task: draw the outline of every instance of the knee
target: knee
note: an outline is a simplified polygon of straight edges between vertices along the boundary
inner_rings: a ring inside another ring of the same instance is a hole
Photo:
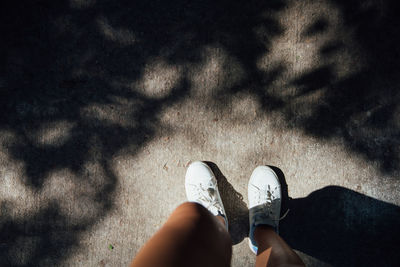
[[[193,202],[185,202],[177,207],[174,212],[181,213],[183,213],[187,215],[191,215],[199,218],[206,217],[210,217],[208,216],[212,215],[205,207],[200,204]]]
[[[173,216],[179,220],[188,222],[187,225],[190,225],[190,228],[196,228],[198,233],[203,233],[204,237],[211,233],[213,237],[221,237],[221,242],[225,242],[226,247],[230,248],[231,244],[231,240],[230,235],[225,226],[209,211],[205,207],[200,204],[192,202],[185,202],[177,207],[174,212],[177,216]]]
[[[168,221],[184,221],[193,226],[199,227],[214,228],[213,226],[217,220],[212,213],[208,211],[205,207],[200,204],[192,202],[185,202],[177,207],[171,215]]]

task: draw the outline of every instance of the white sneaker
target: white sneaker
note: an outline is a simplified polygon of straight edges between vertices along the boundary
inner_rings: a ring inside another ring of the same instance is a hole
[[[216,179],[214,174],[208,165],[200,161],[195,162],[191,163],[187,170],[185,179],[185,183],[186,193],[187,197],[190,202],[195,202],[200,204],[209,210],[214,216],[221,215],[225,220],[225,225],[228,230],[228,223],[224,207],[218,190],[217,183]]]
[[[279,180],[275,172],[270,168],[266,166],[258,166],[253,172],[249,181],[248,187],[249,209],[249,221],[250,225],[249,242],[250,249],[256,254],[258,249],[256,242],[254,238],[254,232],[257,225],[268,225],[274,228],[277,233],[280,219],[281,199],[281,188]]]

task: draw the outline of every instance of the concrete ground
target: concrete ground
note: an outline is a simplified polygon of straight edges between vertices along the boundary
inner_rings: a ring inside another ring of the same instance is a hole
[[[68,0],[6,1],[0,11],[1,39],[0,91],[0,266],[127,266],[142,245],[163,223],[174,208],[185,201],[184,178],[187,165],[194,160],[207,160],[217,176],[220,190],[228,215],[233,243],[232,266],[252,266],[255,259],[248,247],[247,183],[253,169],[259,165],[273,165],[281,180],[283,189],[283,211],[291,210],[281,222],[280,233],[309,266],[399,266],[400,220],[400,104],[400,63],[398,1],[328,0],[302,1],[291,0],[209,1],[142,1]]]

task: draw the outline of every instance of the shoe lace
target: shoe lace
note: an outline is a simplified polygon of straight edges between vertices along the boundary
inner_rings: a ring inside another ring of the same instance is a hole
[[[264,202],[262,205],[265,213],[269,213],[274,219],[275,215],[274,212],[275,210],[272,205],[273,201],[277,199],[274,195],[275,191],[278,190],[278,186],[272,189],[270,185],[267,186],[267,188],[260,188],[255,185],[252,185],[259,191],[258,198],[258,202]],[[291,209],[287,209],[286,211],[277,221],[284,219],[287,215]]]
[[[257,185],[252,185],[260,192],[256,195],[258,195],[258,202],[265,202],[265,204],[271,204],[274,199],[275,201],[276,197],[274,195],[275,191],[278,190],[278,186],[273,189],[272,190],[270,185],[267,186],[267,188],[262,188],[255,186]]]
[[[219,201],[217,195],[217,191],[213,188],[213,184],[210,182],[211,183],[205,186],[202,184],[196,185],[192,184],[192,186],[194,186],[196,190],[197,199],[202,202],[204,206],[208,209],[212,208],[213,207],[217,209],[217,212],[221,213],[222,208],[220,206]]]

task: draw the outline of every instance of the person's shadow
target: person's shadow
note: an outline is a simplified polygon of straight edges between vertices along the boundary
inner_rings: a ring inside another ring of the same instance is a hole
[[[288,204],[290,211],[286,219],[282,220],[280,224],[280,234],[293,248],[298,250],[335,266],[400,266],[400,208],[396,206],[339,186],[329,186],[313,192],[305,198],[291,199]]]
[[[288,194],[287,185],[283,172],[278,167],[270,166],[276,173],[281,183],[282,195],[282,205],[281,212],[282,216],[289,208],[289,213],[280,223],[280,234],[291,247],[320,260],[335,266],[400,266],[400,207],[372,198],[349,189],[337,186],[329,186],[313,192],[304,198],[291,199]],[[248,234],[249,225],[248,218],[248,209],[241,194],[234,189],[214,163],[207,162],[216,176],[221,196],[228,216],[233,244],[241,242]]]

